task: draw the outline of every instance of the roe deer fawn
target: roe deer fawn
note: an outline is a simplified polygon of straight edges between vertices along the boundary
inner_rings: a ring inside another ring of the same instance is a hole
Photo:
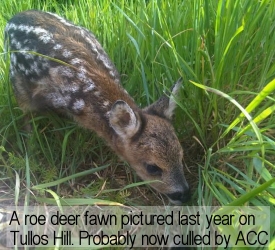
[[[5,43],[10,52],[10,77],[19,106],[25,111],[45,111],[50,110],[60,112],[70,116],[81,126],[94,131],[103,138],[116,153],[129,163],[132,167],[143,180],[160,180],[149,184],[159,192],[168,196],[172,203],[177,204],[187,201],[190,195],[189,188],[183,173],[183,152],[171,123],[171,118],[176,104],[171,96],[163,95],[158,101],[141,110],[127,92],[120,84],[120,77],[115,67],[93,34],[83,27],[79,27],[55,14],[33,10],[29,10],[18,14],[11,18],[5,29]],[[175,95],[181,84],[179,80],[171,90],[172,95]]]

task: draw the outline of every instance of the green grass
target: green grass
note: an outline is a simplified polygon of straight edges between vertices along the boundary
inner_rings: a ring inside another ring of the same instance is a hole
[[[86,27],[94,32],[116,66],[122,77],[122,83],[139,105],[143,107],[155,100],[181,76],[184,80],[184,86],[177,101],[178,105],[174,124],[185,151],[185,159],[188,170],[185,170],[193,192],[192,204],[197,205],[263,205],[272,207],[271,231],[275,234],[275,118],[274,114],[275,104],[274,90],[275,86],[275,4],[274,0],[199,1],[86,1],[12,1],[2,0],[0,7],[0,40],[3,41],[3,30],[8,19],[17,12],[32,8],[53,11],[78,24]],[[22,200],[54,203],[56,197],[63,197],[65,203],[75,204],[94,203],[105,201],[144,205],[155,195],[145,187],[137,188],[141,183],[130,185],[137,178],[105,145],[96,135],[77,127],[72,121],[51,115],[32,117],[31,122],[34,129],[32,134],[26,134],[23,129],[24,118],[21,111],[17,108],[8,79],[8,64],[1,53],[0,58],[0,169],[1,187],[5,188],[5,192],[1,193],[0,200],[15,204]],[[88,179],[86,171],[94,171],[98,174],[90,174]],[[4,50],[0,41],[0,51]],[[122,179],[117,183],[113,180]]]

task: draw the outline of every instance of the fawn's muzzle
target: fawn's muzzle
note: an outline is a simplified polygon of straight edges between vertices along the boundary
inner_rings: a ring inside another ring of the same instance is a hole
[[[177,205],[181,205],[181,204],[186,202],[190,199],[191,195],[190,189],[188,186],[188,188],[181,192],[175,192],[170,194],[166,194],[170,201],[175,204]]]

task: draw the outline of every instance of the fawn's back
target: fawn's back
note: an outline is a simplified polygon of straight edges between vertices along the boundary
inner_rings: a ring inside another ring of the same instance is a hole
[[[120,78],[118,72],[93,34],[84,28],[77,26],[54,14],[33,10],[20,13],[14,16],[8,23],[5,30],[5,42],[10,51],[10,77],[19,106],[25,111],[45,111],[49,110],[63,113],[72,117],[81,126],[94,131],[104,138],[117,154],[123,157],[136,171],[143,180],[161,180],[150,185],[169,197],[173,202],[178,203],[187,200],[189,196],[189,189],[183,174],[182,159],[183,155],[181,147],[170,122],[175,106],[173,98],[164,95],[155,103],[144,109],[140,109],[120,84]],[[172,89],[172,94],[176,94],[181,82],[177,82]]]

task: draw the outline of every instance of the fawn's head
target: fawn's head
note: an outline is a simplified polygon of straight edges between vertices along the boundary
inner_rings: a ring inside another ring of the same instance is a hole
[[[173,114],[174,109],[176,105],[173,98],[180,86],[181,79],[173,86],[171,96],[164,95],[157,101],[143,110],[133,110],[125,101],[117,101],[113,106],[109,114],[109,122],[116,134],[115,141],[115,149],[131,166],[143,180],[152,180],[151,186],[161,193],[167,195],[171,202],[175,204],[180,204],[187,201],[190,197],[189,191],[189,187],[184,176],[182,163],[183,157],[183,151],[170,121]]]

